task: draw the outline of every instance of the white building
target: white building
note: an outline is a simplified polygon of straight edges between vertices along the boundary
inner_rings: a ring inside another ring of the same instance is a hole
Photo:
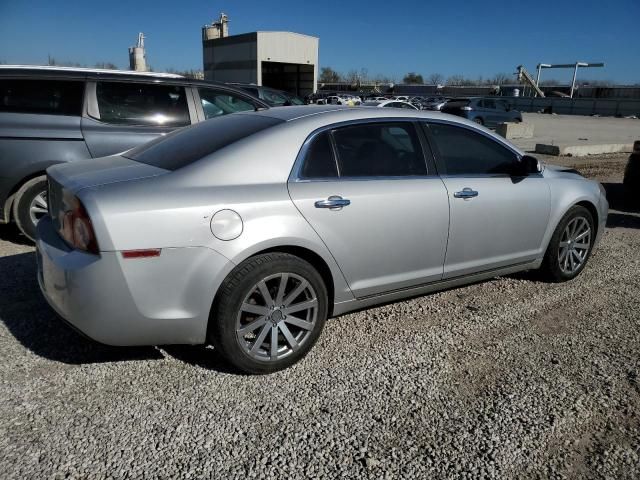
[[[315,92],[317,88],[317,74],[319,38],[291,32],[257,32],[228,36],[227,18],[221,16],[221,21],[203,27],[203,63],[205,79],[223,82],[253,83],[287,91],[302,96]]]

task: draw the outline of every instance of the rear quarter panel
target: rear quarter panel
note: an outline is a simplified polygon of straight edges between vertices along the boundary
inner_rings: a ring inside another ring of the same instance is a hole
[[[171,179],[171,174],[155,178],[89,188],[80,191],[78,195],[91,216],[101,250],[113,251],[154,248],[177,248],[206,247],[218,252],[236,265],[259,252],[280,247],[301,247],[312,251],[321,257],[330,269],[333,277],[336,303],[354,298],[337,264],[320,238],[298,211],[289,197],[286,183],[222,186],[180,186]],[[211,220],[214,213],[227,208],[238,213],[243,222],[241,235],[235,239],[226,241],[216,238],[211,231]],[[212,277],[219,272],[211,272]]]

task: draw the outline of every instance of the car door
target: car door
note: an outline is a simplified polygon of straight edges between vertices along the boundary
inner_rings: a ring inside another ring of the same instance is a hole
[[[289,183],[289,192],[295,205],[325,243],[339,265],[356,297],[363,297],[439,280],[442,276],[449,218],[447,194],[443,183],[436,174],[432,165],[427,168],[419,134],[415,124],[409,121],[385,121],[381,122],[358,123],[327,129],[315,134],[305,143]]]
[[[196,120],[195,111],[187,89],[181,85],[154,83],[103,80],[87,83],[87,111],[81,122],[82,131],[87,145],[93,157],[100,157],[119,153],[149,141],[160,135],[166,134],[180,127],[189,125]]]
[[[510,113],[510,109],[505,101],[501,100],[495,100],[496,110],[496,123],[508,122],[513,121],[514,115]]]
[[[484,99],[480,101],[480,105],[482,106],[483,116],[485,122],[485,126],[491,128],[495,128],[497,124],[498,120],[498,113],[496,109],[496,105],[495,100],[491,99]]]
[[[449,238],[444,268],[444,279],[531,261],[542,256],[542,243],[549,219],[551,202],[549,185],[540,173],[523,176],[513,176],[515,162],[519,161],[517,153],[490,135],[470,127],[442,122],[430,121],[426,129],[441,175],[449,196],[450,214]]]

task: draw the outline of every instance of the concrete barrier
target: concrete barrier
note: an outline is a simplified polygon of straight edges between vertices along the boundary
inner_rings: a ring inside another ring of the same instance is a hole
[[[534,125],[530,123],[522,122],[519,123],[509,122],[498,123],[496,130],[496,133],[502,136],[507,139],[515,139],[532,138],[534,134]]]
[[[538,143],[535,147],[535,152],[542,154],[560,156],[580,156],[595,155],[608,153],[633,152],[634,144],[605,144],[583,145],[575,145],[557,144],[559,145],[542,144]]]

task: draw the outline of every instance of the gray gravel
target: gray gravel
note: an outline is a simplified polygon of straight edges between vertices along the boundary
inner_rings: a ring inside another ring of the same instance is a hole
[[[212,349],[200,347],[111,348],[88,341],[61,323],[42,300],[36,286],[33,248],[19,242],[12,228],[0,227],[0,477],[10,478],[452,478],[639,478],[640,468],[640,214],[613,210],[603,243],[582,275],[573,282],[557,285],[544,284],[531,275],[517,275],[343,316],[329,321],[320,341],[306,361],[272,376],[246,377],[227,370]],[[596,173],[619,182],[621,160]]]

